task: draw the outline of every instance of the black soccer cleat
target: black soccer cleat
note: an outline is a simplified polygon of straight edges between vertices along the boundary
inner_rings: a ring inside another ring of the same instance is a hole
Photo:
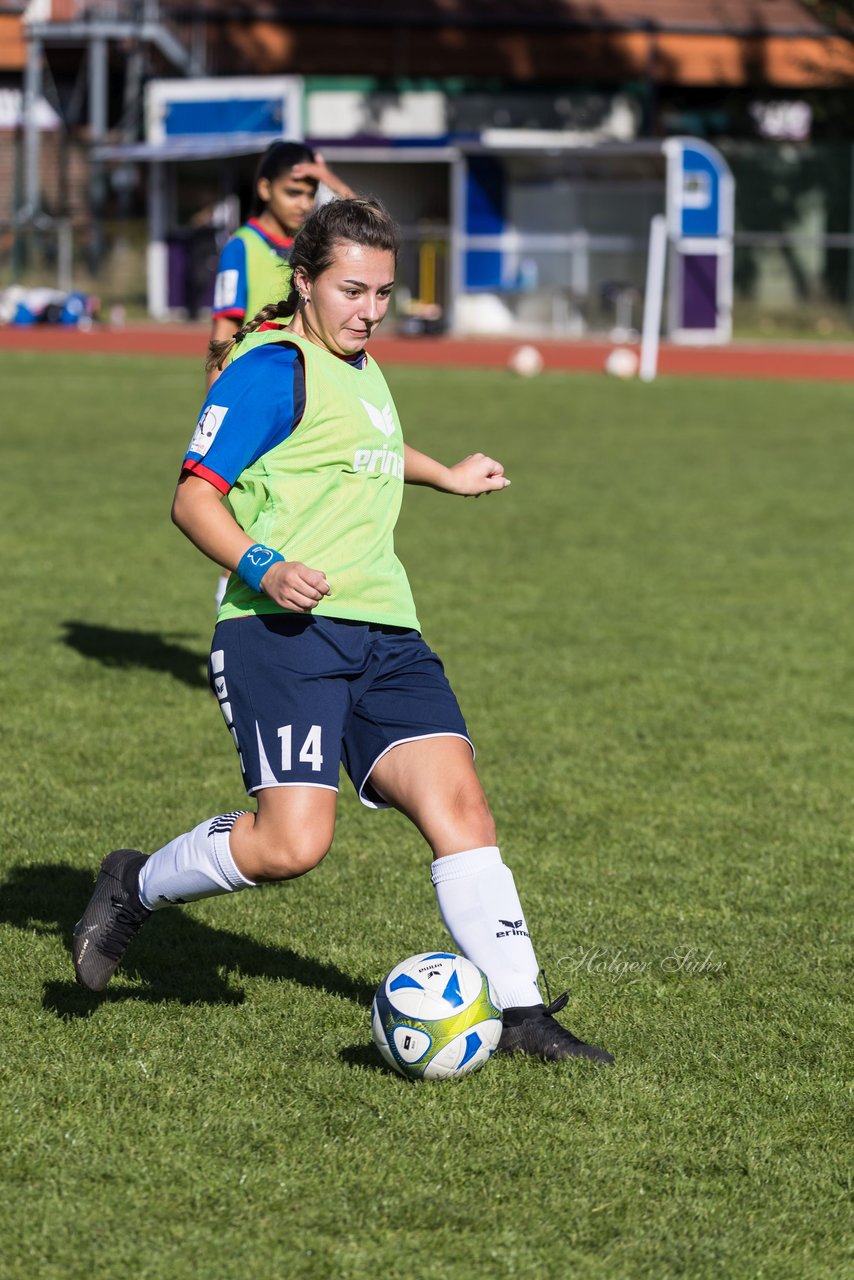
[[[574,1036],[555,1019],[554,1015],[564,1007],[568,999],[568,993],[564,993],[547,1006],[541,1004],[533,1006],[512,1008],[504,1011],[504,1026],[496,1052],[500,1054],[523,1054],[539,1058],[545,1061],[556,1061],[571,1058],[585,1058],[602,1065],[613,1064],[614,1057],[605,1050],[586,1043]]]
[[[148,857],[137,850],[114,850],[104,859],[89,903],[73,931],[72,954],[77,981],[92,991],[103,991],[121,961],[127,948],[151,913],[141,902],[138,890],[139,870]]]

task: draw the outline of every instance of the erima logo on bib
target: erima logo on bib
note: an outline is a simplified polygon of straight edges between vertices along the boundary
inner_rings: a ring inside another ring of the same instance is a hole
[[[355,451],[353,459],[353,470],[357,473],[374,473],[380,475],[392,475],[400,480],[404,480],[404,458],[394,449],[383,448],[374,450],[367,449]]]
[[[386,437],[391,437],[395,430],[395,423],[390,404],[386,404],[381,410],[372,404],[360,398],[373,426]]]
[[[204,456],[207,452],[217,434],[228,411],[228,406],[207,405],[203,410],[189,445],[188,452]]]

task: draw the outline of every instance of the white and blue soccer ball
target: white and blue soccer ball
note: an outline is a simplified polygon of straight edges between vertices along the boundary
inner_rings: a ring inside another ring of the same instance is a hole
[[[502,1013],[485,974],[468,959],[445,951],[414,955],[395,966],[378,987],[372,1006],[372,1034],[381,1055],[389,1066],[412,1081],[460,1077],[482,1066],[497,1048],[502,1029]]]

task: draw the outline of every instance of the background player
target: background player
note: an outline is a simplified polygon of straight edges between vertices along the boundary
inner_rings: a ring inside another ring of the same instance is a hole
[[[512,874],[503,862],[462,714],[437,656],[423,642],[409,585],[392,543],[404,481],[465,497],[498,491],[509,485],[500,463],[478,452],[449,467],[404,444],[396,409],[381,372],[363,350],[390,304],[398,244],[397,226],[378,202],[352,199],[329,203],[310,216],[292,249],[293,288],[287,301],[270,305],[237,333],[239,356],[216,385],[216,403],[205,403],[172,505],[175,522],[201,551],[234,570],[213,637],[210,680],[239,753],[246,790],[257,799],[257,813],[237,812],[209,818],[151,855],[119,849],[106,857],[88,906],[74,931],[73,954],[77,978],[90,989],[103,990],[136,933],[157,908],[300,876],[320,863],[332,843],[341,762],[368,808],[395,807],[417,826],[434,853],[432,877],[442,917],[459,950],[487,974],[505,1015],[500,1050],[555,1060],[574,1056],[610,1063],[611,1055],[574,1037],[554,1018],[566,996],[545,1007],[537,983],[539,969]],[[221,361],[235,345],[233,341],[216,348]],[[288,326],[266,323],[294,315]]]
[[[250,319],[266,304],[287,296],[290,288],[289,259],[294,237],[314,207],[318,187],[321,182],[339,197],[353,196],[350,187],[330,170],[320,155],[301,143],[278,140],[270,145],[259,161],[253,180],[253,198],[248,219],[224,246],[219,260],[212,313],[211,340],[215,342],[231,339],[246,319]],[[220,371],[214,366],[209,372],[209,386]]]

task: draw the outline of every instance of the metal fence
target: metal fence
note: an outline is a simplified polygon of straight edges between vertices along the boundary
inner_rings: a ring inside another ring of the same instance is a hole
[[[531,335],[577,337],[608,332],[618,341],[640,328],[648,248],[645,236],[599,236],[579,232],[566,236],[519,238],[514,252],[506,237],[470,238],[460,246],[471,252],[494,252],[501,247],[509,268],[503,288],[492,294],[459,292],[456,311],[457,327],[497,332],[524,331]],[[736,336],[850,337],[854,328],[854,234],[809,235],[774,232],[738,232],[734,239],[733,327]]]
[[[621,341],[640,328],[648,244],[643,236],[593,235],[583,231],[562,235],[476,237],[455,241],[448,226],[404,227],[395,304],[397,324],[414,332],[445,328],[453,313],[458,330],[574,339],[605,333]],[[854,235],[739,231],[735,238],[734,335],[849,339],[854,333]],[[90,224],[85,220],[40,218],[33,224],[0,224],[0,290],[12,284],[82,290],[99,295],[104,312],[118,305],[139,316],[145,315],[147,227],[142,219],[105,222],[95,268]],[[471,291],[455,281],[454,252],[493,253],[500,248],[507,266],[501,289]],[[193,310],[205,313],[205,281]],[[179,304],[174,314],[187,313]]]

